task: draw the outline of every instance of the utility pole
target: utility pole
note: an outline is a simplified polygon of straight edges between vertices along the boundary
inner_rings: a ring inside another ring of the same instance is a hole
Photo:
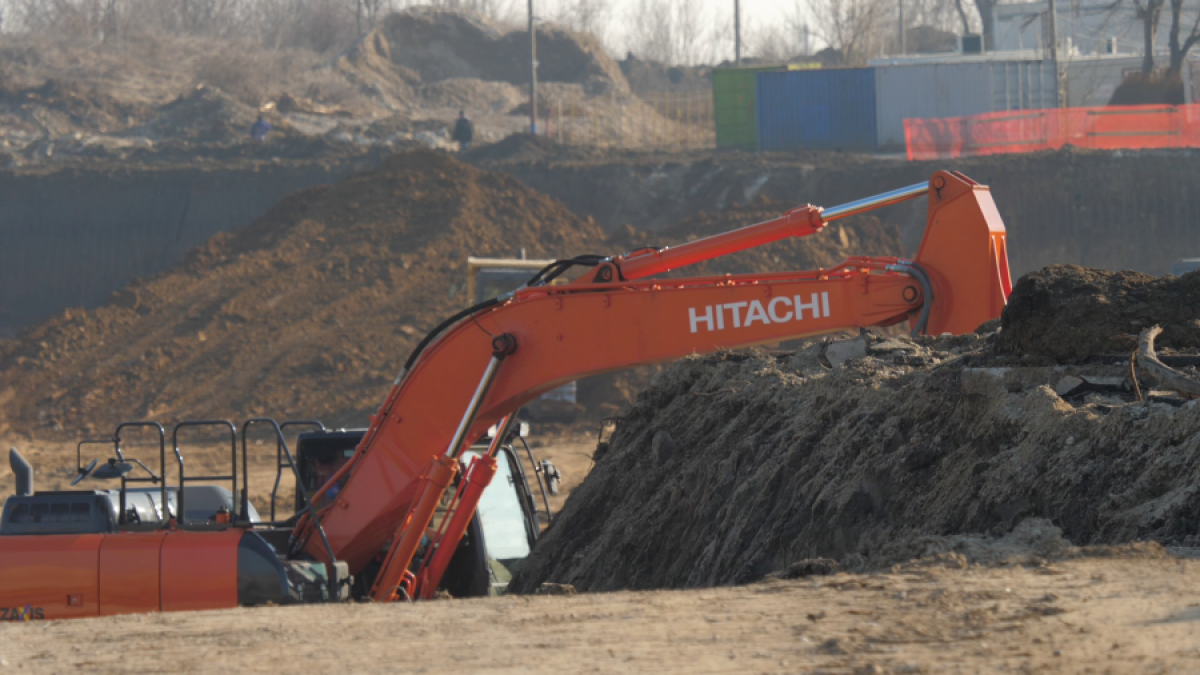
[[[735,65],[740,67],[741,63],[741,47],[740,24],[740,0],[734,0],[734,21],[735,43]]]
[[[528,19],[530,36],[531,54],[530,111],[530,131],[532,135],[537,135],[537,70],[538,64],[536,52],[536,37],[534,11],[534,0],[528,0]]]
[[[1057,28],[1056,5],[1055,0],[1048,0],[1049,6],[1048,10],[1049,20],[1049,38],[1050,58],[1056,65],[1058,61]]]
[[[906,55],[907,51],[906,46],[906,32],[904,14],[904,0],[898,0],[899,12],[899,46],[901,55]]]

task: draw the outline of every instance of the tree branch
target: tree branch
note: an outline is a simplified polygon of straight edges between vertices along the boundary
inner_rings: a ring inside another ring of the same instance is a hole
[[[1155,338],[1162,333],[1162,328],[1157,325],[1143,331],[1139,337],[1139,347],[1136,360],[1138,369],[1147,377],[1156,382],[1161,386],[1173,390],[1190,398],[1200,398],[1200,381],[1165,365],[1158,359],[1154,344]]]

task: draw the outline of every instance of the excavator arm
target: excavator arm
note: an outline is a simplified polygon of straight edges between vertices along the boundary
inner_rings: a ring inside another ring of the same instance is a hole
[[[389,542],[393,542],[372,596],[384,601],[413,591],[409,567],[438,502],[457,471],[457,454],[529,401],[562,384],[599,373],[696,354],[909,320],[929,334],[969,332],[998,315],[1011,291],[1002,223],[988,190],[958,173],[939,172],[927,183],[830,210],[804,206],[772,221],[672,248],[636,252],[608,259],[579,259],[595,268],[566,285],[540,284],[562,269],[549,269],[532,285],[462,314],[427,341],[402,372],[349,463],[330,483],[344,479],[346,485],[318,516],[334,555],[359,573]],[[673,269],[786,237],[814,234],[832,220],[925,194],[930,198],[926,232],[917,259],[854,257],[831,269],[766,274],[660,279],[648,278]],[[312,535],[317,524],[306,518],[297,525],[296,540],[315,559],[328,560],[327,548]],[[468,497],[457,507],[473,514],[475,503]],[[453,531],[439,545],[458,545]],[[437,570],[424,582],[436,584]]]

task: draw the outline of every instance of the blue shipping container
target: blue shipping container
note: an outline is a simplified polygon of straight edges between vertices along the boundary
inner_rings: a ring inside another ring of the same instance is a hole
[[[813,70],[757,73],[756,98],[759,149],[766,151],[791,151],[801,149],[840,150],[874,152],[877,145],[875,68],[844,68]]]

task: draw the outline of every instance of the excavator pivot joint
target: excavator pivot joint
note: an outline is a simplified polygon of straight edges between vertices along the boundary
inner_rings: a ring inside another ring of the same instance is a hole
[[[493,356],[497,359],[502,359],[514,353],[517,349],[517,342],[515,337],[508,333],[495,336],[492,341]]]

